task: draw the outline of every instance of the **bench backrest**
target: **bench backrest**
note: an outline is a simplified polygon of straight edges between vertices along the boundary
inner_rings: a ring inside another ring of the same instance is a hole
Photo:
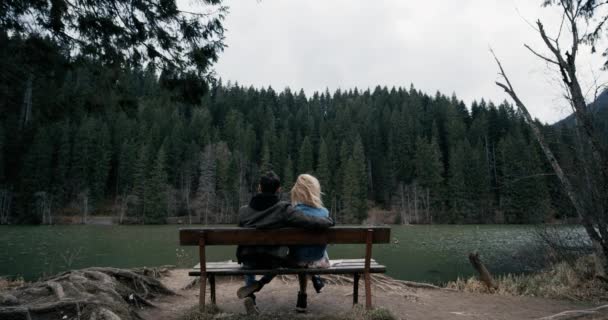
[[[201,240],[204,239],[204,245],[297,245],[302,244],[306,245],[311,244],[350,244],[367,243],[369,233],[370,243],[390,243],[390,227],[337,226],[324,230],[311,230],[291,228],[264,230],[234,227],[216,227],[194,228],[184,228],[180,229],[180,245],[190,246],[199,245]]]

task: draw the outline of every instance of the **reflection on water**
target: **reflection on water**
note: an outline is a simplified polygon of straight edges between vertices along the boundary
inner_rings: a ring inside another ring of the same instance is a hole
[[[178,226],[172,225],[158,226],[0,226],[0,276],[22,276],[29,280],[70,269],[97,266],[132,267],[170,265],[192,267],[198,258],[196,247],[180,247],[178,241]],[[544,257],[538,244],[534,226],[508,225],[477,226],[473,225],[463,226],[444,225],[440,226],[392,226],[392,240],[391,244],[373,246],[373,257],[388,268],[388,274],[399,279],[439,283],[474,274],[467,257],[469,252],[478,251],[487,266],[494,274],[528,272],[541,267]],[[364,256],[364,245],[331,245],[328,250],[331,258],[360,258]],[[208,261],[234,260],[235,248],[231,246],[208,247]],[[576,227],[560,227],[560,232],[564,232],[573,242],[584,238],[584,229]]]

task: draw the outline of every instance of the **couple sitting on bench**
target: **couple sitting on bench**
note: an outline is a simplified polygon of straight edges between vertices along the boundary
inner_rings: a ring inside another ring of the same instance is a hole
[[[274,172],[269,171],[260,178],[258,189],[259,193],[253,197],[248,205],[240,208],[238,215],[238,226],[262,229],[273,229],[291,227],[314,229],[323,229],[333,226],[334,222],[329,217],[328,210],[324,208],[321,199],[321,191],[319,181],[313,176],[306,174],[300,175],[291,191],[291,203],[279,200],[280,189],[280,179]],[[329,268],[329,260],[326,250],[327,245],[269,246],[246,246],[242,245],[237,247],[237,259],[245,268],[258,269],[268,269],[284,267],[296,267]],[[245,286],[241,287],[237,292],[238,297],[243,299],[248,314],[255,314],[260,313],[256,305],[255,294],[273,279],[275,275],[265,274],[261,279],[256,281],[255,275],[245,275]],[[307,305],[306,282],[306,275],[299,275],[299,281],[304,291],[298,292],[296,308],[297,312],[305,312]],[[322,279],[317,275],[312,275],[313,288],[319,293],[324,285]]]

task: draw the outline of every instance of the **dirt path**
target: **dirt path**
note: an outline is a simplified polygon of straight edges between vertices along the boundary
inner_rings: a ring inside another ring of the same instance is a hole
[[[559,313],[565,310],[581,309],[592,307],[587,304],[579,304],[571,302],[530,297],[516,297],[485,294],[474,294],[441,290],[408,288],[402,287],[398,290],[392,290],[384,286],[373,286],[374,305],[388,309],[399,319],[434,319],[439,320],[450,319],[511,320],[536,319]],[[171,320],[177,318],[198,304],[198,288],[182,290],[192,279],[188,277],[186,270],[172,270],[170,276],[162,280],[165,284],[178,292],[181,296],[166,298],[155,302],[161,309],[143,311],[144,319],[158,320],[163,319]],[[352,305],[352,286],[328,284],[322,293],[309,292],[308,313],[304,318],[313,319],[322,315],[334,315],[348,312]],[[297,281],[290,281],[277,278],[257,295],[259,309],[264,312],[295,314],[294,309],[296,296],[298,288]],[[243,284],[240,279],[219,279],[217,285],[217,304],[224,313],[245,313],[242,303],[236,296],[236,289]],[[364,302],[363,290],[360,290],[360,302]]]

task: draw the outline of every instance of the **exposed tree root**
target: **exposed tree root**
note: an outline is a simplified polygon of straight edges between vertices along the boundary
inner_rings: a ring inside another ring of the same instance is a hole
[[[608,315],[608,305],[604,305],[595,308],[582,310],[572,310],[564,311],[554,315],[546,317],[540,318],[537,320],[560,320],[575,319],[579,319],[582,317],[589,316]],[[600,318],[595,318],[598,319]]]
[[[113,268],[88,268],[80,270],[69,271],[34,283],[0,293],[0,318],[19,319],[68,319],[91,320],[117,320],[140,319],[136,310],[146,307],[155,307],[149,299],[162,295],[172,295],[176,294],[155,278],[166,274],[166,268],[152,269],[145,268],[132,270]]]

